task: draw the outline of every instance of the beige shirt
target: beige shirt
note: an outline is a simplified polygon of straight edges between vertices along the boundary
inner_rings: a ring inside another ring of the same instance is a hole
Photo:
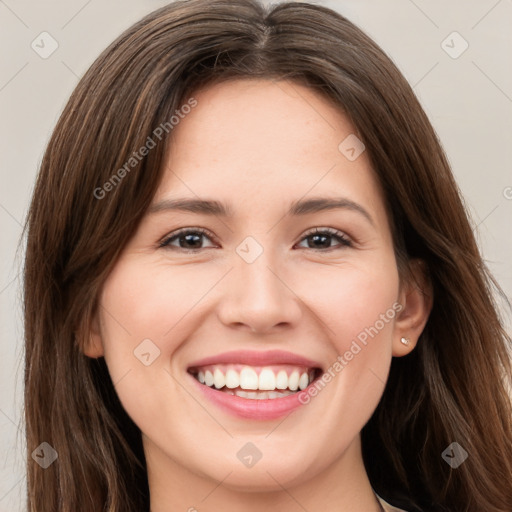
[[[377,494],[377,497],[382,505],[385,511],[386,512],[408,512],[401,509],[399,509],[389,504],[385,501],[379,496]]]

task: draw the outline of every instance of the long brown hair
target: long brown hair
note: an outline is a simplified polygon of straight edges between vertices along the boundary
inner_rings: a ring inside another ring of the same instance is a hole
[[[383,398],[362,433],[363,457],[372,486],[387,502],[411,511],[512,511],[512,407],[507,390],[512,372],[508,351],[511,345],[494,299],[499,288],[482,261],[461,197],[438,139],[410,86],[384,52],[354,24],[330,9],[301,2],[280,4],[265,8],[255,0],[190,0],[175,2],[148,15],[127,30],[104,51],[80,81],[58,121],[42,162],[25,228],[28,232],[24,284],[26,354],[25,365],[25,402],[28,451],[28,512],[138,512],[149,509],[149,493],[140,433],[119,402],[103,358],[91,359],[82,353],[101,286],[148,207],[160,182],[167,138],[125,168],[133,153],[144,146],[160,125],[171,131],[169,121],[199,87],[218,81],[240,78],[290,79],[311,87],[345,112],[362,137],[375,174],[382,185],[393,228],[396,255],[403,279],[410,259],[424,259],[432,285],[435,305],[416,349],[406,357],[394,358]],[[44,471],[29,455],[44,440],[56,450],[59,459]],[[455,441],[470,455],[456,470],[443,460],[441,453]],[[112,176],[124,167],[123,180],[112,180]]]

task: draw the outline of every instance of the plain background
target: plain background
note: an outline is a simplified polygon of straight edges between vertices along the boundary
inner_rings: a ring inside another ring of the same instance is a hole
[[[512,122],[512,0],[333,0],[313,2],[336,9],[365,30],[393,59],[413,87],[443,144],[468,207],[485,261],[508,296],[512,297]],[[80,77],[104,48],[127,27],[147,13],[168,3],[162,0],[56,0],[35,2],[26,0],[0,0],[0,237],[0,326],[1,330],[0,385],[0,512],[16,512],[24,510],[25,480],[22,414],[23,342],[21,293],[21,265],[23,252],[15,259],[17,247],[38,168],[48,139],[62,109]],[[44,60],[30,46],[42,32],[48,32],[58,42],[58,49]],[[468,43],[468,49],[454,59],[442,47],[457,55],[464,47]]]

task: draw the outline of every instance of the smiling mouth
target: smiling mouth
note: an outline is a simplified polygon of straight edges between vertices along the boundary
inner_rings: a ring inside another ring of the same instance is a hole
[[[295,394],[309,386],[321,373],[321,369],[294,365],[253,366],[238,364],[212,364],[203,366],[189,368],[188,372],[201,384],[217,391],[247,399],[258,400],[276,399]]]

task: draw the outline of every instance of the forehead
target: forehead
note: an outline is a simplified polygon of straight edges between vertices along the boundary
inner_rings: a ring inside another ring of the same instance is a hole
[[[250,79],[225,82],[207,87],[192,94],[198,105],[173,128],[163,179],[156,195],[156,200],[171,196],[206,196],[224,200],[241,208],[252,205],[284,205],[308,194],[338,197],[342,195],[379,209],[378,214],[382,214],[382,202],[379,188],[365,152],[354,160],[350,161],[338,146],[349,137],[354,137],[356,130],[341,110],[312,89],[294,82]]]
[[[172,133],[173,146],[178,150],[188,145],[190,150],[206,147],[217,157],[223,155],[230,156],[234,153],[245,161],[253,159],[258,161],[278,159],[280,155],[288,160],[299,160],[314,151],[323,153],[330,148],[336,154],[340,132],[348,134],[354,132],[354,128],[341,111],[325,98],[309,88],[290,81],[278,81],[247,79],[224,82],[205,88],[194,94],[198,104]]]

